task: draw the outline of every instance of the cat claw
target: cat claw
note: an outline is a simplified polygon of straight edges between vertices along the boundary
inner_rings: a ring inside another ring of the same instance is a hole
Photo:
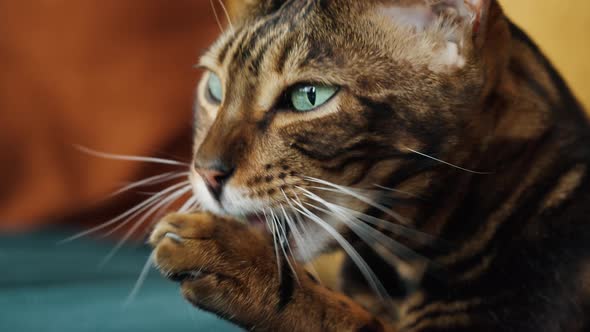
[[[178,235],[174,233],[168,232],[163,236],[166,238],[168,238],[178,243],[182,243],[184,239]]]

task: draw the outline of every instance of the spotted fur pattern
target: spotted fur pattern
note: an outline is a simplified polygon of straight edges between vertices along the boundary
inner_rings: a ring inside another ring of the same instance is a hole
[[[198,88],[195,115],[194,163],[190,179],[204,212],[168,216],[158,224],[150,239],[158,267],[170,278],[180,281],[183,294],[193,305],[217,314],[245,328],[262,331],[396,331],[413,332],[508,331],[588,331],[590,308],[590,225],[590,132],[587,117],[561,77],[526,34],[506,18],[496,0],[248,0],[228,2],[231,25],[199,62],[206,72]],[[344,262],[339,291],[324,287],[302,267],[305,261],[343,244],[348,242],[366,265],[361,267],[353,256]],[[323,106],[305,114],[280,106],[288,89],[303,82],[339,86],[339,92]],[[211,193],[197,169],[218,168],[226,173],[221,192]],[[223,100],[216,104],[206,88],[212,72],[222,80]],[[267,220],[283,221],[282,228],[247,225],[261,212]],[[367,268],[375,273],[380,287],[366,278]],[[371,230],[359,225],[372,220]],[[284,242],[275,239],[282,232]]]

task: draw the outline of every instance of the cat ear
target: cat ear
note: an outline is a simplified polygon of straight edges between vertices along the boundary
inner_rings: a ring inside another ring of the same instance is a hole
[[[474,42],[477,48],[482,47],[485,40],[488,26],[488,20],[490,16],[491,4],[492,0],[467,0],[466,2],[470,8],[473,14],[471,24]]]
[[[413,1],[396,0],[392,1],[388,1],[381,5],[379,9],[383,15],[388,16],[396,22],[400,24],[411,26],[419,30],[423,30],[436,22],[439,17],[443,16],[447,19],[454,20],[459,24],[470,25],[475,35],[481,33],[481,28],[485,22],[489,9],[492,0],[429,0]]]
[[[471,48],[481,48],[485,39],[485,30],[490,4],[494,0],[389,0],[381,3],[377,10],[379,14],[385,16],[397,25],[408,27],[418,32],[437,30],[446,38],[446,46],[439,49],[439,55],[435,66],[450,67],[460,67],[465,64],[464,51],[468,45]]]

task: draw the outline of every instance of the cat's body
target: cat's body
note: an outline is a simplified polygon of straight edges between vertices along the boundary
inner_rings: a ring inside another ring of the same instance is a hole
[[[590,131],[584,113],[561,79],[537,48],[519,28],[509,24],[514,46],[509,65],[513,91],[495,95],[489,112],[500,112],[508,105],[543,104],[507,119],[505,125],[517,135],[524,132],[524,137],[504,137],[488,146],[483,158],[473,163],[479,169],[490,170],[489,176],[459,172],[440,182],[426,194],[427,200],[414,219],[422,229],[427,229],[452,243],[464,244],[463,255],[455,246],[441,254],[426,255],[430,258],[448,255],[444,265],[445,271],[432,270],[424,276],[416,296],[440,303],[440,308],[429,313],[430,319],[459,316],[465,311],[501,321],[502,331],[583,331],[582,327],[589,328],[590,300],[588,267],[590,263],[590,185],[588,177],[590,154]],[[547,126],[536,127],[534,135],[528,136],[525,128],[538,121],[546,121]],[[485,299],[480,311],[477,304],[467,311],[470,299]],[[362,290],[354,283],[347,287],[344,277],[345,288],[366,295],[370,290]],[[504,291],[514,298],[507,303],[491,299],[503,296]],[[458,275],[460,282],[447,282],[448,272]],[[347,262],[346,273],[359,272]],[[419,314],[423,307],[405,312]],[[394,279],[391,289],[398,287],[399,281]],[[386,263],[373,257],[375,265]],[[482,331],[486,329],[469,327],[473,331]],[[367,249],[366,256],[377,256]]]
[[[287,1],[244,1],[231,8],[241,14],[232,31],[223,35],[201,62],[209,71],[200,86],[195,141],[194,188],[205,210],[218,214],[173,215],[161,222],[152,235],[158,264],[163,271],[183,281],[183,292],[190,301],[250,329],[307,331],[334,330],[431,332],[435,331],[587,331],[590,308],[590,127],[583,111],[553,67],[523,32],[505,18],[497,2],[476,0],[435,2],[379,0]],[[302,261],[333,247],[343,246],[351,258],[344,264],[341,289],[349,298],[320,286],[292,260],[275,260],[290,250],[285,242],[293,246],[293,255]],[[271,221],[270,232],[242,225],[231,218],[252,219],[258,212]],[[273,243],[270,233],[289,240]],[[379,292],[385,290],[393,299],[379,299]]]

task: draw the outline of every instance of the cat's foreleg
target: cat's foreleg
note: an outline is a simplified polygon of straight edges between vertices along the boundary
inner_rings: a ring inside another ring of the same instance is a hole
[[[349,298],[320,285],[300,266],[292,262],[288,268],[278,268],[274,249],[267,235],[234,220],[221,218],[205,213],[187,215],[175,214],[168,216],[157,225],[150,238],[150,243],[154,248],[155,261],[159,269],[170,278],[180,281],[183,296],[196,306],[216,314],[250,330],[261,331],[394,331]]]

